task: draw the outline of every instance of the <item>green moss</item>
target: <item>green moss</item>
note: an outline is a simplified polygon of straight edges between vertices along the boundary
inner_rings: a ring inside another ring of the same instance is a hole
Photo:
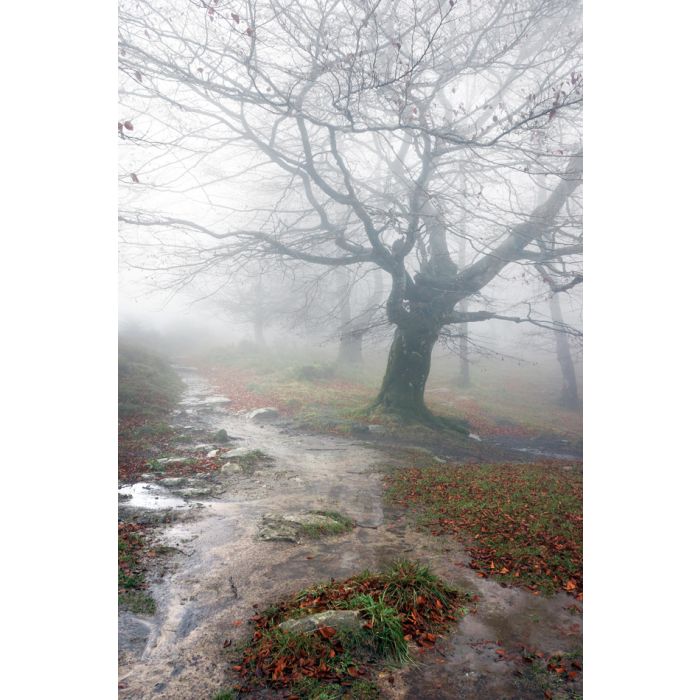
[[[324,516],[332,520],[332,523],[322,524],[305,524],[300,528],[303,535],[311,539],[317,539],[325,536],[341,534],[350,531],[354,526],[353,520],[335,511],[329,511],[319,510],[310,512],[312,513]]]
[[[156,604],[154,599],[146,592],[138,590],[129,590],[119,594],[118,602],[120,606],[125,608],[137,614],[153,615],[156,611]]]

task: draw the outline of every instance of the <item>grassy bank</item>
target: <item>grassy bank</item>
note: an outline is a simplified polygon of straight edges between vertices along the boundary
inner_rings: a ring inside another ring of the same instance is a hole
[[[175,406],[183,388],[181,380],[163,357],[136,345],[120,341],[118,356],[118,413],[120,420],[132,419],[150,423],[159,423]]]
[[[582,565],[582,478],[580,466],[557,462],[541,462],[534,464],[501,464],[489,465],[455,464],[400,469],[387,477],[387,496],[390,501],[414,511],[419,525],[435,535],[451,535],[463,544],[470,557],[470,565],[481,576],[528,588],[534,592],[552,593],[560,589],[582,599]]]
[[[401,431],[387,416],[367,414],[366,409],[375,397],[382,380],[385,358],[376,352],[360,366],[350,367],[336,364],[331,354],[308,350],[256,348],[248,343],[219,349],[193,360],[219,389],[233,401],[231,409],[242,411],[268,405],[277,407],[285,416],[292,417],[307,428],[340,434],[353,431],[359,425],[381,424],[390,430]],[[468,421],[473,431],[482,436],[507,436],[525,438],[553,435],[575,442],[581,438],[581,413],[560,408],[557,403],[560,380],[552,369],[483,359],[474,369],[472,384],[467,388],[456,387],[453,362],[440,357],[434,364],[426,391],[426,404],[437,414]]]

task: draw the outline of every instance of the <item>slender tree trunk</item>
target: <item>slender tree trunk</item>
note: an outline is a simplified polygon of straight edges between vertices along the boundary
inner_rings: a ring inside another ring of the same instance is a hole
[[[263,300],[263,290],[261,281],[259,278],[256,288],[254,314],[253,322],[255,343],[260,346],[265,346],[264,327],[265,316]]]
[[[375,405],[393,412],[421,417],[431,415],[424,403],[425,386],[430,372],[431,354],[439,333],[439,327],[409,326],[397,327],[389,354],[385,375]]]
[[[457,380],[458,384],[463,387],[468,387],[470,384],[470,373],[468,347],[468,324],[464,323],[459,326],[460,333],[459,346],[459,374]],[[465,238],[460,238],[459,243],[459,254],[458,263],[461,270],[466,266],[466,242]],[[458,309],[465,314],[468,310],[468,304],[465,298],[459,302]]]
[[[557,358],[561,369],[563,382],[560,400],[561,405],[568,408],[575,408],[580,405],[575,372],[568,341],[565,333],[555,330],[554,332],[556,343]],[[550,314],[554,324],[563,324],[563,318],[558,296],[553,289],[553,284],[547,275],[543,273],[543,278],[552,290],[552,294],[549,301]],[[538,174],[535,179],[538,187],[536,195],[536,205],[541,205],[546,199],[543,174]],[[547,241],[541,237],[538,242],[540,248],[544,253],[547,249]]]
[[[361,363],[362,359],[362,337],[356,333],[352,326],[352,315],[350,303],[350,294],[351,290],[347,283],[347,276],[346,271],[336,271],[337,291],[340,309],[340,342],[337,361],[341,364],[352,364]]]
[[[565,333],[555,331],[557,355],[561,370],[563,382],[561,398],[560,401],[563,406],[569,408],[577,408],[580,404],[580,399],[578,394],[576,376],[573,362],[567,337]],[[552,320],[556,323],[563,323],[563,319],[557,293],[552,295],[549,303]]]
[[[459,371],[458,382],[461,387],[470,387],[470,370],[468,340],[468,323],[460,324],[459,355]],[[459,306],[459,310],[463,312],[468,312],[467,302],[462,301]]]

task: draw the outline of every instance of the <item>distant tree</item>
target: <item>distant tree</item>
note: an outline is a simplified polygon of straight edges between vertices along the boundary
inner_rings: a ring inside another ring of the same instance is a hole
[[[317,0],[182,3],[171,0],[121,0],[119,44],[123,108],[132,118],[119,124],[119,134],[135,148],[122,177],[126,184],[143,192],[182,178],[204,191],[207,201],[196,218],[182,213],[177,200],[161,210],[145,195],[122,208],[121,222],[189,243],[171,245],[181,262],[166,267],[186,274],[273,256],[317,267],[380,267],[392,280],[384,310],[396,329],[376,407],[426,421],[434,421],[423,400],[433,347],[445,327],[497,318],[551,327],[551,320],[508,316],[488,309],[460,310],[461,302],[472,299],[514,265],[545,264],[554,258],[576,268],[582,249],[580,222],[564,205],[576,197],[581,180],[580,118],[582,99],[580,4],[571,0],[456,0],[415,3],[405,0],[348,0],[342,4]],[[547,197],[536,208],[526,206],[535,172],[548,173]],[[205,162],[228,163],[225,181],[201,181]],[[460,238],[467,242],[466,263],[454,262]],[[529,135],[534,129],[544,136],[535,148]],[[551,243],[544,251],[536,243],[544,235]],[[547,134],[557,127],[556,147]],[[242,191],[250,192],[244,206],[239,202]]]
[[[357,299],[358,294],[354,294],[360,311],[354,315],[351,303],[353,289],[357,287],[351,280],[341,278],[338,293],[340,297],[341,314],[340,341],[338,359],[339,364],[358,365],[363,362],[363,340],[367,334],[378,323],[385,296],[383,276],[381,268],[374,268],[372,276],[372,287],[370,293],[361,299]]]

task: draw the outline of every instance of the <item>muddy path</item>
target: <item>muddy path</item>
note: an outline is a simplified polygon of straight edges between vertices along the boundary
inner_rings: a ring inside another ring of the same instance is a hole
[[[207,700],[231,683],[228,652],[222,648],[224,640],[241,641],[249,634],[245,621],[252,615],[254,603],[263,606],[294,591],[329,578],[343,579],[366,569],[376,569],[401,556],[421,560],[446,579],[480,596],[476,613],[466,615],[455,630],[431,652],[416,655],[416,664],[404,670],[381,674],[380,685],[388,698],[542,698],[542,688],[515,675],[518,663],[508,657],[523,644],[548,654],[580,646],[580,618],[569,611],[573,599],[562,594],[547,599],[480,578],[464,565],[469,561],[461,546],[414,531],[405,515],[382,504],[382,471],[376,466],[391,460],[392,456],[357,440],[301,434],[279,424],[258,424],[227,410],[225,400],[195,372],[180,369],[188,388],[173,423],[178,427],[226,431],[237,439],[232,446],[262,450],[274,460],[250,474],[234,474],[217,480],[214,496],[183,500],[158,488],[138,483],[131,489],[144,491],[147,498],[120,501],[120,517],[135,518],[157,512],[174,514],[173,521],[156,530],[160,548],[170,553],[164,563],[154,567],[149,584],[158,609],[153,618],[120,612],[119,694],[125,700],[159,698]],[[335,510],[352,517],[358,525],[351,532],[317,541],[288,542],[260,541],[257,536],[259,521],[265,513],[296,513],[309,510]],[[247,697],[274,697],[255,693]]]

